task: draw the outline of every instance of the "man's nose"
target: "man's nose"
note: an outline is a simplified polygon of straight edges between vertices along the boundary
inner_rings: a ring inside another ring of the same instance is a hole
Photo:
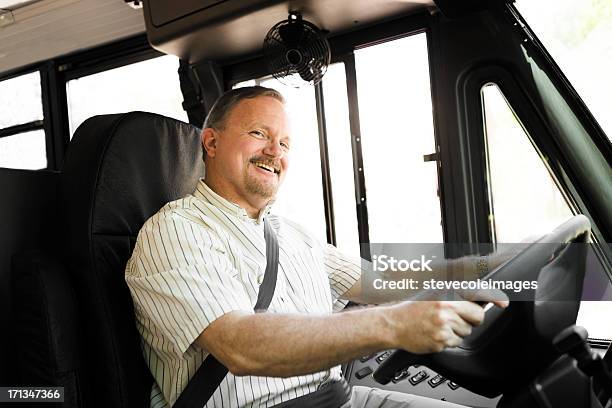
[[[263,150],[263,153],[269,156],[280,158],[284,155],[284,151],[281,145],[280,140],[269,140]]]

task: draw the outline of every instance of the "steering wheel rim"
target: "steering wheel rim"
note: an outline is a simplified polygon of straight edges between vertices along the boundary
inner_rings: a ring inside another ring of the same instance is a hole
[[[576,242],[588,242],[590,223],[584,215],[578,215],[567,221],[526,248],[510,260],[489,274],[483,279],[528,279],[536,275],[539,284],[544,279],[546,286],[533,300],[513,301],[507,309],[492,307],[486,312],[483,324],[475,328],[464,340],[460,346],[446,349],[439,353],[417,355],[404,350],[396,350],[374,371],[373,378],[382,385],[388,383],[396,373],[414,364],[425,365],[474,392],[490,397],[494,397],[525,382],[524,377],[530,378],[556,358],[557,354],[552,345],[552,339],[557,333],[575,322],[579,306],[586,256],[585,245],[573,246],[568,244]],[[513,344],[532,356],[528,369],[516,363],[518,356],[505,355]],[[562,281],[561,286],[567,289],[565,293],[553,290],[551,295],[548,291],[555,283],[559,270],[573,273],[562,274],[570,277],[569,281]],[[558,303],[550,296],[565,296],[569,301]],[[529,333],[513,333],[517,338],[511,337],[514,330],[523,330]],[[507,367],[499,369],[499,363]]]

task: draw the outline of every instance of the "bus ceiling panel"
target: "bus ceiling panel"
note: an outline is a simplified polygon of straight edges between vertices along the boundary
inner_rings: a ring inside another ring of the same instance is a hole
[[[384,20],[415,13],[434,6],[433,0],[298,0],[294,1],[278,0],[195,0],[183,1],[180,7],[163,0],[150,0],[143,3],[146,28],[149,40],[154,47],[165,53],[175,55],[191,63],[195,63],[204,60],[226,61],[260,52],[265,34],[277,22],[287,19],[289,11],[301,12],[303,18],[334,35],[350,31]]]
[[[483,11],[499,4],[510,2],[515,0],[464,0],[460,1],[454,0],[436,0],[436,5],[445,17],[450,18],[460,18],[472,13]]]
[[[14,22],[0,29],[0,73],[90,48],[145,32],[142,10],[134,10],[122,1],[112,0],[40,0],[16,6],[11,12]]]

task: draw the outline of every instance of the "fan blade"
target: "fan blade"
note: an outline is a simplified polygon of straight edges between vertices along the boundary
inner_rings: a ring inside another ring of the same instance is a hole
[[[303,37],[304,33],[304,29],[302,23],[297,23],[289,22],[288,24],[280,26],[278,32],[282,41],[287,48],[297,48]]]

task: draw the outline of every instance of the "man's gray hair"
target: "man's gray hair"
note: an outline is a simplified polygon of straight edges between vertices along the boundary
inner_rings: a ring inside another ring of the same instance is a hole
[[[208,128],[212,128],[216,130],[223,130],[225,126],[225,121],[232,109],[236,107],[239,102],[246,99],[250,99],[261,96],[267,96],[275,98],[284,104],[285,100],[281,93],[273,89],[260,86],[252,86],[233,89],[224,93],[213,105],[204,122],[203,129]],[[202,144],[203,154],[203,158],[205,161],[206,151]]]

